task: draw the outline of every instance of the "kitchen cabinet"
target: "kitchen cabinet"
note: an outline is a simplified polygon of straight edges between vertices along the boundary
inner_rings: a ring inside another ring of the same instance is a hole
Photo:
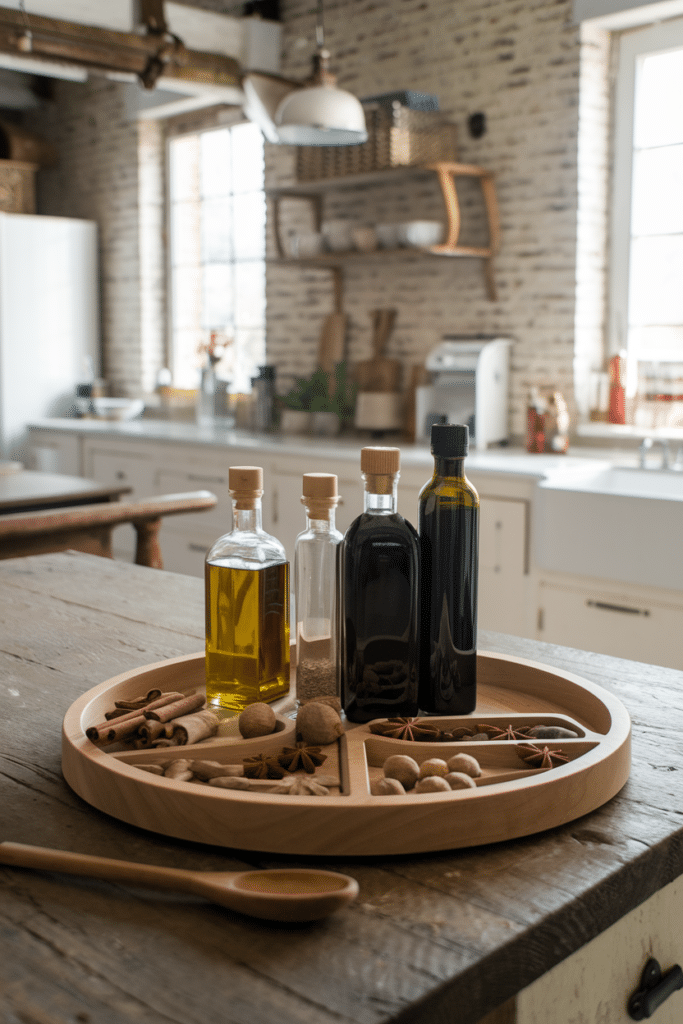
[[[639,988],[642,970],[650,957],[656,958],[664,975],[673,965],[683,963],[683,941],[680,925],[683,914],[683,878],[679,877],[541,977],[517,995],[515,1024],[568,1024],[571,1020],[587,1024],[629,1024],[632,1020],[627,1011],[628,999]],[[675,992],[655,1011],[656,1024],[679,1024],[683,1017],[683,991]]]
[[[558,576],[542,576],[538,582],[536,638],[548,642],[679,669],[683,669],[683,648],[680,637],[683,632],[683,594],[571,577]]]
[[[105,484],[119,484],[132,488],[129,495],[130,501],[150,496],[156,493],[154,488],[155,460],[152,452],[137,445],[125,445],[120,442],[108,442],[102,439],[92,440],[86,439],[83,445],[82,462],[84,476]],[[115,557],[133,561],[135,556],[136,534],[133,525],[125,524],[115,530],[113,536],[113,548]]]
[[[339,268],[349,261],[390,259],[408,252],[439,257],[473,257],[482,259],[488,297],[495,301],[496,291],[493,273],[493,259],[500,244],[499,214],[492,172],[475,165],[444,161],[417,166],[405,167],[303,183],[290,188],[268,189],[274,203],[273,216],[275,237],[279,260],[286,263],[323,267],[327,266],[339,273]],[[444,241],[439,244],[408,250],[391,250],[383,249],[368,253],[355,252],[329,253],[303,258],[293,258],[287,253],[282,230],[282,203],[289,199],[307,200],[311,206],[315,231],[320,231],[323,220],[323,197],[330,192],[375,185],[389,187],[417,174],[436,176],[444,203],[446,220]],[[459,178],[470,178],[480,183],[488,230],[488,244],[481,246],[460,244],[461,215],[456,183]]]
[[[81,462],[81,442],[78,436],[57,432],[42,431],[31,435],[31,442],[29,468],[44,472],[57,473],[74,476],[82,475]]]

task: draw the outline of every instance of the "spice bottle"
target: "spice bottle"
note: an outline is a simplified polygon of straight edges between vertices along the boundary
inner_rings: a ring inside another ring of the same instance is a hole
[[[365,507],[346,532],[340,551],[341,614],[342,642],[340,666],[341,699],[347,718],[355,722],[366,722],[376,718],[415,715],[418,709],[419,635],[419,544],[416,529],[397,512],[397,488],[400,466],[399,448],[366,447],[361,450],[361,469],[365,483]]]
[[[301,701],[315,697],[337,695],[338,632],[336,619],[337,611],[337,549],[342,540],[342,535],[335,527],[335,512],[338,500],[336,475],[321,473],[303,474],[303,494],[301,500],[306,509],[306,529],[297,536],[295,544],[295,597],[296,619],[297,695]]]
[[[444,715],[467,714],[476,708],[476,663],[479,499],[476,491],[465,477],[464,461],[468,452],[469,434],[467,425],[439,424],[431,427],[431,450],[434,457],[434,472],[432,478],[421,490],[418,501],[418,529],[420,541],[423,634],[421,651],[419,705],[423,712]]]
[[[215,710],[237,713],[250,703],[271,701],[288,693],[290,676],[289,566],[283,545],[262,529],[263,472],[261,467],[241,466],[229,468],[229,485],[233,508],[233,530],[217,540],[207,554],[205,568],[206,670],[207,702]]]

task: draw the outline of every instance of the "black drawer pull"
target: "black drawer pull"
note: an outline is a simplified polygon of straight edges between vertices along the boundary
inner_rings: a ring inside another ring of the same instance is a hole
[[[198,543],[190,542],[187,546],[190,551],[196,552],[200,553],[204,555],[208,552],[210,545],[203,545]]]
[[[594,607],[599,609],[637,615],[650,616],[650,609],[644,609],[589,599],[585,602],[588,607]]]
[[[666,974],[662,976],[660,965],[655,959],[651,958],[647,962],[643,970],[640,982],[640,987],[630,997],[627,1008],[631,1019],[639,1021],[651,1017],[662,1003],[674,992],[683,987],[683,971],[679,965],[674,965]]]

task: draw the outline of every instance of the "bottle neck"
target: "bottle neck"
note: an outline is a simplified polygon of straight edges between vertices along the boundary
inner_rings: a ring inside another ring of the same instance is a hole
[[[375,514],[391,514],[397,512],[397,490],[399,474],[391,476],[365,474],[364,510],[368,513]]]
[[[306,511],[306,527],[307,531],[323,534],[329,533],[335,529],[335,510],[331,509],[325,514],[325,518],[321,518],[319,513],[313,516],[309,510]]]
[[[448,458],[436,455],[434,457],[434,474],[440,477],[457,478],[465,478],[464,457],[460,458]]]
[[[237,507],[238,501],[233,498],[233,530],[243,532],[248,532],[252,533],[261,531],[262,527],[262,508],[261,499],[254,499],[254,507],[246,509]]]

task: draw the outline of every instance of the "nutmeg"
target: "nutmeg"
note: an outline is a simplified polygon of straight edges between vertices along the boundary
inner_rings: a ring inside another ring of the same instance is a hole
[[[437,758],[431,758],[422,762],[420,766],[419,776],[421,780],[427,777],[438,776],[444,777],[449,771],[448,765],[445,760]]]
[[[482,773],[479,762],[471,755],[464,753],[459,753],[448,759],[447,764],[448,768],[451,773],[464,773],[473,778],[480,777]]]
[[[306,703],[298,709],[296,721],[297,735],[306,745],[323,746],[333,743],[342,734],[344,730],[339,713],[332,707],[325,703],[317,702]]]
[[[415,786],[415,793],[442,792],[450,792],[451,788],[444,777],[436,775],[422,777]]]
[[[239,731],[244,739],[253,738],[270,734],[275,731],[277,723],[277,717],[272,707],[262,702],[256,702],[247,706],[240,714],[238,720]]]
[[[372,795],[385,795],[389,796],[400,795],[405,795],[405,789],[399,780],[388,777],[384,777],[374,781],[371,785],[370,791]]]
[[[399,755],[392,755],[385,760],[383,766],[383,771],[386,778],[394,779],[400,782],[406,790],[412,789],[419,777],[420,768],[417,762],[411,756],[398,754]]]
[[[463,772],[450,772],[445,776],[444,780],[452,790],[476,788],[476,784],[471,776]]]

